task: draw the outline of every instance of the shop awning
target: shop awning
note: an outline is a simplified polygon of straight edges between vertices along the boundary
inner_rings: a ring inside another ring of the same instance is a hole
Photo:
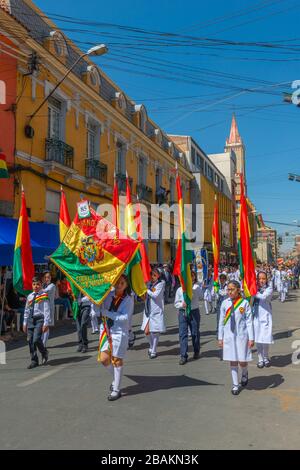
[[[46,257],[53,253],[59,244],[59,229],[58,225],[38,222],[30,222],[30,230],[31,242],[33,257],[33,262],[36,264],[48,262]],[[13,259],[14,247],[17,229],[18,221],[19,220],[10,218],[0,217],[0,265],[9,266],[13,266]]]

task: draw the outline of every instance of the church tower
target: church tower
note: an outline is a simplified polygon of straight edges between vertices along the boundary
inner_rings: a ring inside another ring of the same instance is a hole
[[[240,192],[240,174],[242,173],[244,178],[245,190],[245,194],[247,194],[246,174],[245,167],[245,147],[242,139],[239,133],[235,116],[233,113],[231,125],[230,134],[228,139],[226,139],[226,144],[224,150],[226,152],[234,152],[236,159],[236,175],[235,179],[236,183],[236,192],[237,200],[239,200]]]

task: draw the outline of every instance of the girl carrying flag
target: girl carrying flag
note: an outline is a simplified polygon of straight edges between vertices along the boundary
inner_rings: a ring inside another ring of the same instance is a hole
[[[101,306],[101,312],[100,335],[98,361],[104,365],[114,378],[110,388],[110,393],[108,396],[108,401],[115,401],[121,397],[121,393],[120,389],[123,372],[123,361],[125,357],[128,346],[129,321],[134,309],[134,302],[127,277],[123,274],[115,285],[115,289],[110,293]]]
[[[246,386],[248,382],[248,362],[252,360],[251,348],[254,346],[254,336],[253,321],[251,309],[249,302],[241,297],[240,284],[236,281],[230,281],[228,285],[227,291],[229,298],[224,300],[221,306],[220,315],[218,337],[219,341],[219,345],[223,350],[223,361],[230,361],[232,380],[233,385],[232,390],[232,395],[238,395],[241,390],[241,386]],[[242,371],[241,382],[239,385],[239,377],[238,368],[239,364]]]

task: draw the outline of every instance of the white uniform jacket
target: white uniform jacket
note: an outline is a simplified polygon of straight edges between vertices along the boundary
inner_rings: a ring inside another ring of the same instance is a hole
[[[49,324],[50,326],[54,326],[54,325],[55,304],[56,288],[55,284],[51,283],[50,284],[44,287],[43,290],[45,292],[49,295],[48,296],[50,304],[50,320]]]
[[[119,305],[116,312],[110,309],[114,295],[114,292],[111,292],[104,301],[101,307],[101,315],[110,318],[113,322],[113,326],[111,326],[109,330],[111,338],[112,346],[112,356],[122,359],[125,357],[128,346],[128,342],[129,320],[133,312],[134,306],[134,300],[132,296],[126,295]],[[103,331],[103,324],[101,321],[100,328],[100,338]]]
[[[199,303],[200,301],[203,297],[203,292],[199,284],[195,283],[194,285],[193,283],[193,292],[191,306],[191,310],[199,309]],[[175,308],[180,309],[184,308],[183,307],[182,305],[184,301],[183,291],[181,285],[177,290],[176,292],[174,304]]]
[[[165,281],[161,280],[155,284],[147,290],[147,296],[145,302],[145,308],[143,316],[143,320],[141,328],[144,331],[149,321],[149,328],[150,332],[155,333],[161,333],[166,331],[166,328],[164,318],[164,299]]]
[[[232,300],[229,298],[223,301],[221,305],[218,334],[218,339],[223,341],[223,360],[232,361],[248,362],[252,360],[252,356],[251,351],[248,346],[248,340],[253,341],[254,339],[253,321],[251,308],[248,301],[244,299],[239,307],[235,311],[233,315],[233,320],[229,319],[224,326],[224,321],[227,310],[232,306]]]
[[[256,294],[253,307],[254,321],[254,327],[255,341],[256,343],[271,344],[273,343],[272,328],[272,307],[271,303],[273,292],[272,286],[268,286],[270,287],[263,288]]]

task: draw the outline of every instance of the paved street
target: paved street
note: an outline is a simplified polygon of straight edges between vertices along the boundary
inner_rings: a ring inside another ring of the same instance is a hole
[[[230,394],[231,384],[229,368],[227,364],[220,361],[215,335],[215,315],[201,317],[202,341],[201,358],[184,366],[178,366],[178,334],[176,312],[172,306],[166,307],[168,331],[161,339],[159,347],[159,358],[150,361],[147,356],[147,343],[139,331],[134,349],[128,352],[123,383],[124,398],[109,404],[107,397],[110,379],[107,373],[96,361],[97,339],[91,335],[90,352],[84,356],[76,352],[76,338],[73,325],[69,324],[58,328],[49,343],[50,359],[48,365],[31,371],[26,370],[29,360],[27,345],[22,341],[12,344],[7,356],[7,365],[0,365],[1,380],[0,408],[1,424],[0,449],[227,449],[280,449],[300,448],[299,431],[300,396],[300,366],[291,364],[292,342],[300,338],[300,293],[293,291],[284,306],[276,300],[273,302],[275,343],[271,352],[273,368],[260,370],[256,368],[256,359],[250,366],[250,378],[248,386],[237,398]],[[133,323],[137,332],[141,321],[141,314],[136,314]]]

